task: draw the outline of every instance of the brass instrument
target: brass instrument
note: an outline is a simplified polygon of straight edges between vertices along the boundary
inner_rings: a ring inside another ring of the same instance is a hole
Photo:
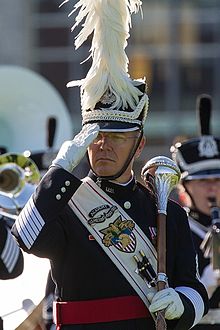
[[[211,204],[211,208],[212,228],[212,260],[213,270],[218,270],[216,271],[220,272],[220,210],[216,203],[216,199],[214,197],[211,201],[210,199]]]
[[[216,200],[216,198],[210,198],[209,200],[210,204],[210,208],[212,224],[206,234],[204,239],[201,244],[200,247],[204,254],[204,257],[209,258],[211,259],[213,270],[220,272],[220,209],[217,205]]]
[[[40,171],[34,161],[28,157],[18,153],[5,153],[0,156],[0,219],[4,220],[7,225],[10,229],[35,189],[41,177]],[[23,310],[27,315],[22,323],[20,317],[14,322],[18,322],[21,324],[12,329],[23,330],[27,329],[40,330],[47,330],[43,322],[42,313],[43,300],[36,306],[33,304],[32,299],[27,299],[27,295],[23,297],[26,298],[22,300],[22,307],[1,316],[5,326],[5,322],[16,313]],[[18,286],[23,280],[22,290],[24,290],[24,295],[26,295],[25,286],[27,278],[27,273],[29,277],[32,275],[31,271],[35,269],[37,271],[39,266],[37,258],[24,253],[25,267],[19,279]],[[42,267],[41,271],[45,272],[45,284],[46,282],[46,277],[49,270],[49,264],[44,270]],[[32,293],[28,291],[28,297],[32,298]],[[18,293],[18,297],[12,297],[18,301],[19,301],[20,297]],[[1,293],[3,288],[1,286]],[[17,279],[12,280],[16,281]]]
[[[26,157],[22,154],[14,153],[7,153],[0,155],[0,214],[13,219],[13,215],[19,214],[22,209],[35,189],[36,185],[40,180],[41,175],[36,164],[30,158]]]
[[[220,287],[219,288],[220,282],[220,209],[217,205],[216,198],[209,198],[210,205],[211,221],[211,225],[208,229],[206,234],[200,246],[205,258],[210,258],[210,264],[215,274],[216,279],[217,283],[217,287],[213,285],[207,288],[210,298],[210,309],[208,313],[201,321],[201,323],[214,324],[219,324],[220,320],[219,316],[220,314],[219,303],[220,303],[219,299]],[[209,320],[212,319],[212,321]]]
[[[60,146],[64,141],[72,138],[73,130],[78,128],[74,126],[70,113],[62,97],[50,81],[38,73],[27,68],[15,65],[0,65],[0,96],[1,100],[0,105],[0,112],[1,116],[0,125],[0,146],[5,148],[7,152],[17,152],[22,154],[26,150],[30,150],[31,154],[42,153],[47,153],[49,147],[53,147],[54,151],[58,150]],[[55,118],[57,122],[56,129],[56,133],[54,138],[53,145],[48,139],[47,122],[50,117]],[[11,90],[17,91],[12,94]]]

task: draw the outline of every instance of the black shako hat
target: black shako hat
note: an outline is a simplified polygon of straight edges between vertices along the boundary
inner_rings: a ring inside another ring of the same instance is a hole
[[[131,24],[131,13],[137,13],[142,4],[142,0],[110,0],[106,1],[94,0],[80,0],[75,5],[73,10],[68,16],[80,8],[72,29],[73,30],[83,21],[82,28],[75,40],[75,48],[80,47],[92,34],[90,53],[92,64],[85,78],[77,81],[73,80],[67,84],[67,87],[80,86],[81,93],[82,125],[90,123],[98,123],[101,131],[129,131],[143,128],[147,116],[148,106],[148,97],[146,92],[147,86],[144,78],[135,80],[131,79],[128,73],[128,65],[129,61],[125,52],[127,44],[127,40],[130,36],[129,31]]]
[[[173,157],[180,169],[182,174],[182,180],[208,179],[209,178],[220,178],[220,139],[211,135],[210,127],[210,123],[212,107],[212,101],[211,96],[204,94],[198,96],[197,100],[196,109],[199,120],[200,135],[199,137],[190,139],[183,142],[182,143],[178,142],[170,149]]]

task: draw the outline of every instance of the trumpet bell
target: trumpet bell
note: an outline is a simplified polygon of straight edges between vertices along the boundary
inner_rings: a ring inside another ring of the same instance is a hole
[[[8,193],[13,193],[11,192],[16,191],[21,189],[21,187],[20,187],[23,182],[24,178],[24,175],[20,168],[15,164],[7,164],[0,166],[0,187],[1,191]]]
[[[30,158],[26,157],[22,154],[14,153],[6,153],[1,155],[0,156],[0,207],[7,210],[21,209],[25,204],[33,192],[37,184],[40,180],[41,175],[36,164]],[[11,202],[9,203],[10,198]]]

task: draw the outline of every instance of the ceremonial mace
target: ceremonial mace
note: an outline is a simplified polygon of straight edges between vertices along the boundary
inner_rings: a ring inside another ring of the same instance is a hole
[[[157,254],[158,258],[157,269],[157,287],[158,291],[159,291],[167,287],[168,284],[166,272],[166,224],[167,206],[168,198],[170,194],[173,189],[178,183],[180,179],[181,173],[177,165],[170,158],[163,156],[157,156],[148,161],[142,169],[141,175],[147,186],[153,189],[157,202]],[[156,323],[156,330],[162,330],[167,329],[165,318],[165,310],[157,312]]]

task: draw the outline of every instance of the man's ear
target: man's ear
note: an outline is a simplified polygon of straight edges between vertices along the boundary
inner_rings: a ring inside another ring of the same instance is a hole
[[[146,138],[147,137],[143,136],[136,151],[135,155],[135,159],[137,159],[139,157],[143,150],[146,142]]]

